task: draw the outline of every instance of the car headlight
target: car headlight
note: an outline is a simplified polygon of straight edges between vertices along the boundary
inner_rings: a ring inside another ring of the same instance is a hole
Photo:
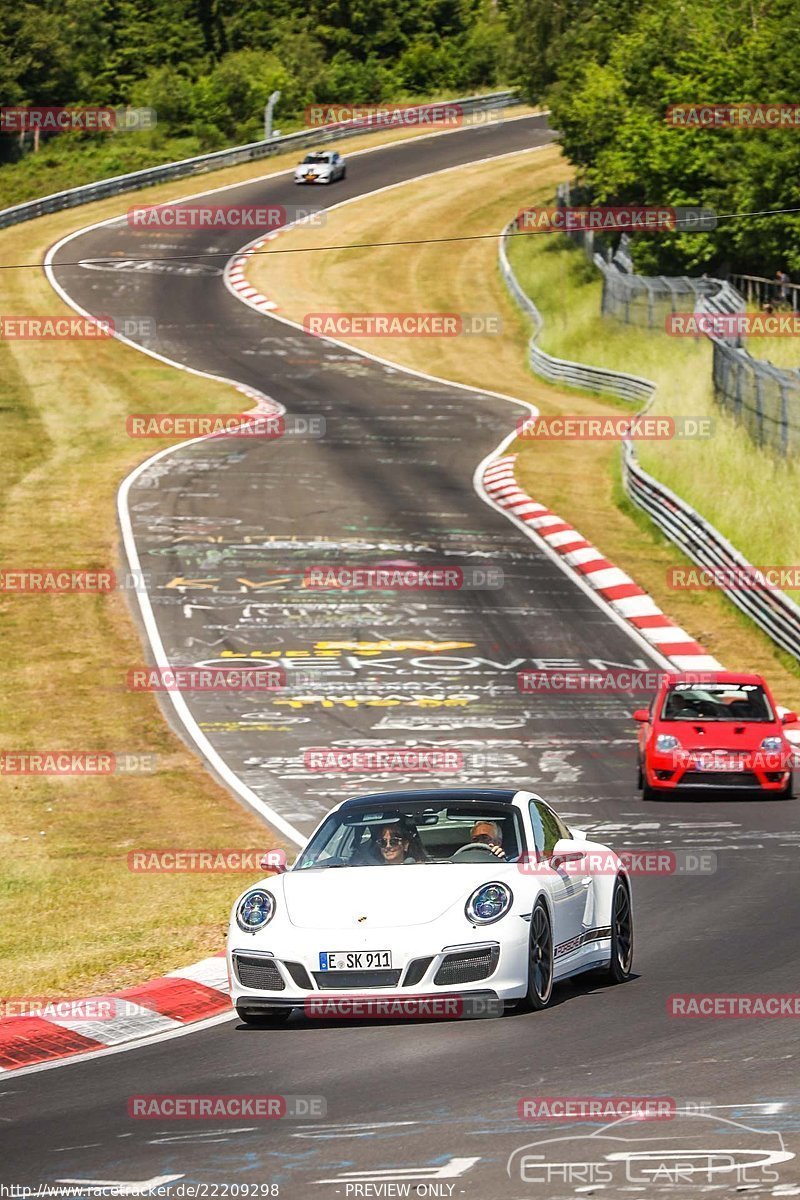
[[[493,923],[503,917],[510,907],[513,901],[513,893],[504,883],[494,882],[482,886],[472,893],[465,906],[465,914],[470,922],[482,925]]]
[[[778,752],[783,748],[782,739],[777,736],[770,736],[763,739],[761,743],[760,749],[767,752]]]
[[[680,742],[676,736],[665,734],[659,734],[656,738],[655,748],[657,752],[668,752],[680,748]]]
[[[236,920],[240,929],[246,932],[256,932],[265,927],[273,917],[276,910],[276,903],[274,898],[268,891],[261,889],[255,889],[248,892],[241,898],[236,907]]]

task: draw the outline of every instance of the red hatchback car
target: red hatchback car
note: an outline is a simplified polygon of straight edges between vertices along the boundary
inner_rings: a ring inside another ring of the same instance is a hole
[[[794,711],[779,717],[773,697],[764,679],[758,675],[726,672],[712,672],[700,674],[678,673],[666,675],[650,708],[634,711],[634,719],[640,723],[638,785],[645,801],[678,792],[745,791],[784,798],[793,797],[793,751],[782,727],[798,720]]]

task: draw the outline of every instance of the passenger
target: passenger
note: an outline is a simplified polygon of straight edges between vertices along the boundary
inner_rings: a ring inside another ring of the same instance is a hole
[[[498,858],[506,862],[507,856],[502,846],[502,832],[498,823],[493,821],[477,821],[471,831],[470,844],[483,844]]]
[[[378,861],[388,865],[400,865],[427,861],[427,856],[423,848],[417,831],[402,820],[380,826],[372,834],[378,853]]]

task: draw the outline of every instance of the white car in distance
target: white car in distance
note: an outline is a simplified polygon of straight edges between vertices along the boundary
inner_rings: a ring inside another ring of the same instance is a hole
[[[294,184],[329,184],[337,180],[344,180],[346,176],[346,166],[345,161],[337,151],[317,151],[308,153],[301,163],[294,169]]]

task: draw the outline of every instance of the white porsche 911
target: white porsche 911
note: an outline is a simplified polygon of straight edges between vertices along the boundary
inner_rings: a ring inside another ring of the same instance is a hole
[[[318,151],[307,154],[301,163],[294,170],[294,183],[299,184],[329,184],[339,179],[343,180],[346,176],[346,166],[344,158],[336,151]]]
[[[630,879],[615,852],[587,839],[582,831],[569,828],[540,797],[527,791],[439,789],[378,794],[345,800],[326,816],[290,869],[248,888],[233,905],[227,947],[231,995],[239,1017],[249,1025],[287,1019],[295,1009],[320,1016],[319,997],[466,997],[491,999],[497,1008],[544,1009],[551,1001],[554,983],[585,971],[599,970],[609,982],[623,982],[631,975],[633,955],[633,913]]]

